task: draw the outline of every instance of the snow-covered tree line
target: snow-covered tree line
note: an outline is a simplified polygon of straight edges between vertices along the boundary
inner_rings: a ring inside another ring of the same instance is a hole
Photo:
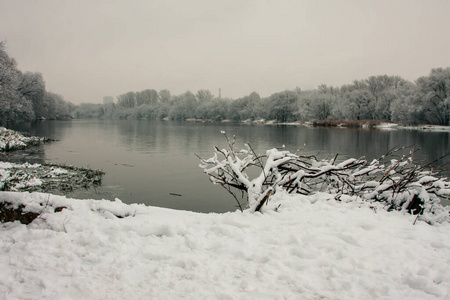
[[[48,119],[63,118],[70,116],[73,109],[74,105],[63,100],[62,96],[45,90],[45,83],[41,73],[33,72],[22,72],[17,68],[17,64],[14,58],[10,57],[6,51],[5,42],[0,41],[0,125],[5,125],[9,122],[20,121],[28,121],[36,119],[44,118]]]
[[[439,68],[431,70],[429,75],[421,77],[414,82],[410,82],[398,76],[372,76],[363,80],[356,80],[352,83],[338,87],[332,87],[324,84],[313,90],[304,91],[299,88],[276,93],[266,98],[261,98],[255,91],[247,96],[237,99],[232,99],[216,97],[208,90],[200,90],[195,94],[189,91],[179,95],[171,95],[169,90],[157,91],[153,89],[149,89],[137,92],[129,92],[118,96],[116,102],[104,105],[86,104],[77,110],[77,117],[144,118],[150,119],[167,118],[174,120],[180,120],[192,118],[217,121],[228,120],[237,122],[247,120],[256,120],[263,119],[281,122],[321,120],[371,120],[392,121],[407,125],[424,124],[450,125],[450,68]]]
[[[8,55],[5,49],[5,42],[0,42],[0,125],[4,125],[8,122],[46,118],[51,119],[69,117],[73,115],[78,118],[142,118],[151,119],[168,118],[174,120],[182,120],[191,118],[217,121],[228,120],[237,122],[241,121],[265,119],[281,122],[321,120],[373,120],[392,121],[407,125],[424,124],[450,125],[450,67],[432,69],[429,75],[418,78],[414,83],[397,76],[374,76],[339,87],[320,85],[317,89],[304,91],[299,88],[279,92],[263,99],[255,92],[238,99],[216,97],[209,90],[203,89],[194,94],[188,91],[180,95],[173,95],[166,89],[158,91],[151,89],[119,95],[115,103],[101,104],[83,104],[76,106],[67,102],[59,95],[50,92],[45,89],[45,83],[41,73],[20,71],[15,60]]]

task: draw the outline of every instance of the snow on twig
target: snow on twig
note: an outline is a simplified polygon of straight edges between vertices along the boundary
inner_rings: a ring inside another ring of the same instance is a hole
[[[211,181],[222,186],[235,198],[242,212],[243,207],[234,190],[245,191],[247,203],[245,208],[254,211],[260,211],[278,189],[284,190],[289,193],[295,193],[309,195],[319,192],[329,192],[338,201],[358,200],[383,203],[388,210],[400,210],[417,215],[418,220],[423,220],[431,224],[450,220],[448,209],[439,204],[442,199],[448,199],[450,195],[450,183],[444,178],[434,177],[438,174],[430,169],[429,165],[421,166],[413,164],[413,155],[417,150],[412,147],[399,147],[392,149],[378,159],[368,162],[362,158],[352,158],[336,163],[337,156],[331,159],[319,160],[313,156],[301,156],[298,151],[294,153],[274,148],[266,151],[265,155],[258,155],[249,144],[245,144],[246,149],[238,151],[235,148],[236,137],[231,142],[223,131],[230,150],[215,148],[214,156],[208,159],[199,158],[202,162],[200,166],[208,176]],[[248,174],[256,175],[251,179]],[[248,169],[256,169],[256,173]],[[400,154],[406,150],[406,154]]]

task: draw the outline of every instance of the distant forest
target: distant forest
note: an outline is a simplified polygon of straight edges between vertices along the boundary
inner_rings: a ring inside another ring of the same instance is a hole
[[[302,90],[298,88],[275,93],[268,97],[262,99],[256,91],[242,98],[232,99],[216,97],[208,90],[200,90],[195,93],[188,91],[180,95],[172,95],[168,89],[161,90],[149,89],[136,92],[131,91],[121,95],[109,103],[99,104],[84,103],[77,105],[64,101],[62,96],[46,91],[42,74],[29,72],[23,73],[17,69],[15,60],[9,57],[5,50],[5,43],[0,41],[0,126],[12,121],[27,121],[39,119],[84,118],[147,119],[164,119],[177,120],[196,119],[216,121],[228,120],[234,122],[261,120],[272,120],[277,122],[341,120],[368,120],[391,121],[406,125],[429,124],[450,125],[450,67],[432,69],[429,75],[418,78],[414,83],[397,76],[379,75],[338,87],[334,87],[323,84],[314,90]]]
[[[170,90],[162,90],[158,92],[152,88],[137,92],[129,92],[118,96],[115,102],[102,105],[88,104],[82,104],[76,109],[76,118],[109,118],[156,119],[167,118],[173,120],[198,119],[216,121],[230,120],[234,122],[251,121],[262,119],[283,122],[322,120],[370,120],[391,121],[406,125],[429,124],[450,125],[450,68],[433,68],[428,76],[419,77],[414,84],[398,76],[372,76],[363,80],[356,80],[352,83],[338,87],[320,85],[317,89],[304,91],[299,88],[276,93],[266,98],[261,98],[256,91],[247,96],[237,99],[227,99],[215,97],[209,90],[200,90],[195,94],[189,91],[179,95],[171,95]]]

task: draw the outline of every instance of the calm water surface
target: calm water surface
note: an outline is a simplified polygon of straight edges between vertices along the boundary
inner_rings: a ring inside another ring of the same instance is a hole
[[[236,135],[239,149],[246,141],[250,143],[257,153],[263,153],[268,149],[285,145],[288,150],[294,152],[306,144],[302,154],[313,154],[320,158],[334,157],[338,153],[341,160],[351,157],[365,156],[369,160],[379,157],[395,146],[414,146],[421,149],[414,158],[418,161],[432,161],[442,156],[450,151],[449,132],[430,132],[411,130],[390,130],[323,128],[310,128],[291,126],[259,126],[230,124],[135,120],[74,120],[70,121],[45,121],[37,123],[15,125],[13,129],[28,132],[33,135],[53,137],[59,141],[12,155],[6,159],[58,163],[101,169],[106,172],[103,182],[103,186],[95,190],[83,191],[70,195],[78,198],[113,199],[118,198],[127,203],[142,203],[149,205],[203,212],[221,212],[236,210],[234,199],[219,186],[212,185],[206,176],[198,166],[199,162],[194,153],[204,158],[213,156],[213,146],[226,147],[226,142],[220,131],[225,130],[229,136]],[[178,194],[182,196],[174,196],[169,194]]]

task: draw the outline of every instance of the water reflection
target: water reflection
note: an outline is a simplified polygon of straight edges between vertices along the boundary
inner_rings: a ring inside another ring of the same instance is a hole
[[[37,163],[41,164],[46,162],[45,151],[45,145],[41,145],[36,147],[32,147],[27,149],[4,153],[0,153],[0,160],[13,163],[21,163],[25,161],[33,164]]]
[[[319,158],[334,157],[337,153],[339,159],[364,156],[369,160],[379,157],[394,147],[414,145],[422,150],[417,153],[415,158],[419,161],[432,161],[449,152],[449,132],[429,132],[409,130],[386,130],[327,128],[310,128],[287,126],[260,126],[208,123],[200,123],[135,120],[75,120],[73,121],[46,121],[30,125],[23,124],[13,129],[29,132],[33,135],[53,137],[59,141],[34,149],[28,154],[22,155],[22,159],[34,158],[36,162],[54,162],[101,169],[105,171],[104,186],[96,191],[89,191],[81,197],[111,199],[118,198],[127,203],[136,203],[205,212],[223,212],[235,209],[234,200],[221,188],[211,184],[198,166],[198,161],[194,153],[206,158],[213,156],[213,146],[227,147],[226,141],[220,131],[225,130],[229,137],[236,135],[238,149],[246,142],[250,142],[256,152],[263,153],[268,149],[285,145],[288,150],[295,151],[307,144],[302,153],[306,155],[315,155]],[[448,156],[440,164],[450,162]],[[171,193],[181,194],[181,197],[170,196]]]

